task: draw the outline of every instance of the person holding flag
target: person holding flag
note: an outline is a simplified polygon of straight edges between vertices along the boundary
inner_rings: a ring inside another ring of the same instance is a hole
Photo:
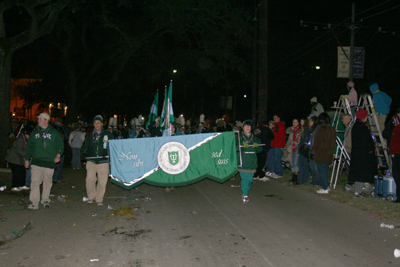
[[[158,114],[158,89],[154,100],[154,101],[152,105],[147,123],[146,122],[145,128],[149,130],[150,134],[151,137],[155,137],[162,136],[162,131],[160,125],[160,117],[156,114]]]
[[[146,129],[148,129],[150,125],[152,125],[154,124],[157,117],[158,109],[158,89],[153,103],[151,108],[148,120],[145,126]]]

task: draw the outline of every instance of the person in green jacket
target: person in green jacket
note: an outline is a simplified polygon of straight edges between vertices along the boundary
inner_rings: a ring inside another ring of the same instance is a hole
[[[31,190],[29,199],[31,203],[24,208],[37,211],[40,198],[40,186],[43,182],[42,198],[41,203],[46,208],[50,208],[50,201],[49,197],[52,186],[52,179],[56,165],[60,160],[64,150],[64,144],[61,136],[58,130],[49,125],[50,116],[46,113],[41,113],[38,117],[38,126],[32,133],[27,143],[25,158],[25,168],[28,169],[30,165],[29,161],[32,157],[31,168]]]
[[[91,203],[96,202],[98,206],[102,206],[109,173],[109,165],[107,157],[108,155],[108,141],[115,138],[112,133],[103,129],[103,117],[100,115],[96,115],[93,120],[94,128],[92,132],[87,134],[84,142],[81,148],[81,153],[87,155],[87,162],[86,167],[87,171],[86,182],[86,188],[89,200],[86,202]]]
[[[253,181],[253,176],[256,171],[257,167],[257,153],[260,153],[262,151],[262,147],[259,146],[261,140],[253,134],[251,131],[252,120],[247,120],[243,122],[243,131],[238,133],[239,137],[237,140],[236,145],[238,154],[237,159],[238,157],[239,165],[238,170],[240,174],[241,180],[242,199],[244,204],[248,203],[249,199],[248,194]]]

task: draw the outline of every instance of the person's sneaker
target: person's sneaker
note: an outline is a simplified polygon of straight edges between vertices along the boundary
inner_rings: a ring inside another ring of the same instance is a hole
[[[31,210],[37,210],[40,208],[38,206],[33,204],[29,204],[29,205],[24,207],[24,209]]]
[[[74,171],[76,168],[73,168]]]
[[[245,204],[249,202],[249,197],[247,196],[243,196],[242,194],[242,199],[244,204]]]
[[[271,177],[275,179],[281,178],[283,177],[276,174],[272,174]]]
[[[102,202],[98,202],[97,205],[99,206],[103,206],[103,203]]]
[[[26,186],[22,186],[24,187],[20,187],[19,189],[22,190],[30,190],[30,187]]]
[[[43,207],[46,208],[50,208],[51,206],[50,207],[50,202],[46,201],[43,203]]]
[[[13,187],[11,190],[11,191],[16,192],[18,192],[22,190],[18,187]]]
[[[265,176],[273,177],[271,176],[275,174],[274,173],[268,172],[266,172]]]
[[[88,199],[87,203],[92,204],[93,202],[93,200],[92,199]]]
[[[271,180],[267,177],[262,177],[264,178],[260,178],[259,180],[265,182]]]
[[[261,179],[257,176],[253,177],[253,180],[257,180]]]
[[[365,194],[363,193],[359,193],[355,192],[353,196],[355,198],[365,197]]]
[[[316,191],[316,193],[321,194],[328,194],[329,192],[329,190],[328,189],[324,190],[325,189],[318,189],[320,190]]]

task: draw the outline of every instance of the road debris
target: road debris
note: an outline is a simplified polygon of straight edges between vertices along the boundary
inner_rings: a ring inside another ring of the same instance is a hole
[[[66,201],[65,197],[63,196],[58,196],[57,199],[58,202],[65,203]]]
[[[1,241],[0,239],[0,243],[3,243],[9,241],[14,240],[22,236],[28,232],[34,229],[36,225],[33,221],[29,221],[24,227],[21,231],[12,230],[12,234],[4,236],[3,237]]]
[[[382,228],[386,228],[393,229],[395,228],[394,225],[391,225],[383,223],[379,226]]]

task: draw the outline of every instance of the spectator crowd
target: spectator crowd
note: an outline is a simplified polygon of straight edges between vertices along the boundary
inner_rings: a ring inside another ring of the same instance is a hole
[[[315,192],[319,194],[328,194],[330,190],[329,183],[329,168],[333,161],[336,147],[337,130],[332,125],[331,118],[318,101],[317,97],[312,97],[310,112],[307,116],[293,118],[290,125],[286,125],[278,113],[274,114],[271,120],[256,125],[250,120],[230,122],[227,115],[207,121],[202,113],[199,120],[193,123],[182,116],[177,117],[170,127],[170,135],[174,136],[217,132],[234,131],[237,135],[236,142],[243,203],[249,202],[249,193],[253,180],[267,181],[271,178],[278,179],[283,177],[283,168],[288,167],[291,171],[291,183],[295,185],[309,183],[320,188]],[[98,114],[91,123],[77,122],[64,127],[61,119],[56,119],[51,125],[48,113],[42,113],[37,117],[38,124],[31,122],[21,126],[10,135],[9,149],[6,160],[12,171],[12,191],[31,190],[29,209],[38,209],[40,198],[40,185],[43,184],[41,203],[46,208],[50,207],[49,195],[52,184],[62,182],[66,148],[70,147],[72,154],[71,169],[80,169],[84,161],[87,170],[86,187],[88,195],[88,203],[95,203],[102,205],[109,169],[107,155],[107,144],[109,139],[120,139],[158,137],[163,135],[164,125],[160,124],[160,116],[145,128],[142,114],[130,121],[130,127],[125,120],[118,125],[116,118],[110,118],[107,125],[102,116]],[[357,93],[353,82],[348,82],[347,87],[351,113],[343,115],[342,122],[345,127],[343,145],[351,159],[347,188],[354,188],[354,197],[363,196],[363,190],[374,182],[374,178],[378,171],[376,152],[376,141],[367,121],[369,115],[367,110],[357,107]],[[396,184],[400,183],[400,169],[399,165],[400,151],[400,108],[392,118],[386,118],[390,110],[391,99],[387,94],[379,90],[378,84],[372,84],[370,88],[374,101],[378,122],[390,154],[389,173],[393,174]],[[400,185],[396,191],[400,194]]]

